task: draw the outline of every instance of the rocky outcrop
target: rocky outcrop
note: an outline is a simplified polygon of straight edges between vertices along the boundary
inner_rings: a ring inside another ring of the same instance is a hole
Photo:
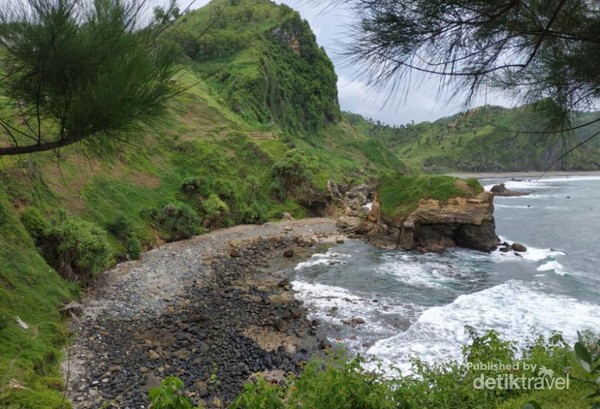
[[[444,249],[452,247],[461,247],[483,251],[492,251],[500,244],[495,232],[495,222],[493,214],[493,194],[483,192],[472,198],[456,197],[443,204],[437,200],[421,200],[417,209],[406,218],[399,227],[398,247],[408,249],[430,252],[439,252]]]
[[[524,196],[528,195],[528,193],[513,191],[507,188],[506,188],[505,184],[499,184],[493,186],[490,191],[494,196],[512,197],[519,196]]]
[[[495,222],[493,214],[493,194],[486,192],[482,192],[473,197],[457,197],[445,202],[429,199],[420,201],[418,207],[407,217],[401,221],[387,220],[381,213],[378,192],[373,195],[373,201],[370,210],[364,208],[362,213],[356,214],[356,210],[352,210],[351,215],[347,212],[338,219],[337,226],[352,236],[364,239],[380,247],[440,253],[451,247],[461,247],[483,251],[493,251],[500,242],[495,232]]]

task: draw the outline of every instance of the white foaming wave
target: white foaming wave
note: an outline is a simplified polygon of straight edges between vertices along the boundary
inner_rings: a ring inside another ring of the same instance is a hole
[[[548,271],[554,271],[557,275],[564,276],[568,274],[570,274],[565,270],[563,265],[556,261],[550,261],[548,262],[543,264],[537,268],[537,271],[543,272]]]
[[[441,283],[437,282],[435,276],[427,271],[424,266],[417,263],[412,263],[404,261],[402,263],[394,262],[386,263],[381,265],[376,268],[375,272],[381,274],[390,274],[396,277],[404,283],[414,287],[423,288],[437,288],[441,287]]]
[[[375,269],[375,273],[392,275],[403,283],[416,288],[448,288],[448,284],[456,283],[463,284],[469,280],[468,272],[458,270],[449,263],[443,263],[430,260],[426,262],[420,262],[413,256],[403,256],[399,259],[392,259],[380,265]]]
[[[351,258],[351,255],[338,253],[334,251],[330,250],[326,253],[319,253],[315,254],[308,260],[304,262],[299,263],[295,268],[296,271],[319,265],[327,265],[344,264],[346,259]]]
[[[498,250],[491,252],[492,260],[497,261],[504,261],[509,260],[513,261],[518,258],[533,262],[539,262],[550,259],[554,259],[558,256],[563,256],[567,253],[553,249],[545,249],[533,247],[525,244],[527,248],[527,252],[518,253],[518,256],[511,252],[505,253]],[[511,244],[515,243],[501,236],[499,236],[500,240]]]
[[[510,205],[494,204],[495,207],[499,208],[503,208],[522,209],[533,209],[533,207],[532,206],[522,205]]]
[[[360,325],[360,330],[370,334],[382,334],[387,335],[397,332],[397,328],[391,327],[376,316],[389,315],[397,315],[403,317],[413,316],[425,308],[410,304],[387,304],[386,299],[378,298],[376,303],[371,298],[357,295],[344,288],[317,283],[310,283],[303,281],[297,280],[292,282],[296,298],[303,301],[308,310],[308,319],[316,319],[336,325],[341,325],[343,321],[359,317],[364,318],[366,322]],[[335,314],[331,311],[335,308]]]
[[[505,182],[505,186],[509,189],[530,189],[543,188],[547,185],[553,183],[565,183],[577,181],[591,181],[600,180],[600,176],[595,175],[593,176],[567,176],[561,177],[543,178],[538,180],[537,178],[532,178],[525,180],[510,180]]]
[[[367,203],[367,204],[363,206],[363,208],[369,211],[373,210],[372,209],[373,204],[374,203],[371,202]]]
[[[476,293],[459,296],[453,303],[425,310],[418,319],[407,331],[377,342],[366,352],[383,359],[385,363],[391,363],[406,372],[410,369],[409,359],[416,356],[427,362],[439,362],[450,359],[461,360],[461,346],[468,343],[469,339],[464,330],[465,325],[472,326],[481,332],[493,329],[501,333],[503,338],[519,342],[522,346],[534,336],[538,334],[549,334],[556,330],[561,331],[569,343],[576,339],[576,331],[588,328],[600,331],[600,306],[582,302],[570,297],[546,294],[539,290],[540,285],[512,280],[502,284]]]

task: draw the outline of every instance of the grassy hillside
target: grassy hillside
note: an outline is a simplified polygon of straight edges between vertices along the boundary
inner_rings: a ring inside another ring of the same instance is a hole
[[[367,121],[356,115],[349,114],[345,116],[367,133],[379,139],[410,164],[425,171],[436,173],[451,171],[482,172],[545,170],[566,151],[599,130],[598,124],[577,131],[575,135],[564,139],[558,134],[543,134],[548,128],[551,117],[535,111],[531,105],[512,109],[490,106],[472,109],[468,113],[459,114],[432,122],[396,127],[391,127]],[[600,143],[595,141],[576,150],[554,166],[553,170],[600,170]],[[597,117],[596,113],[579,114],[573,123],[585,123]]]
[[[184,17],[181,23],[171,31],[171,37],[194,63],[194,69],[208,78],[207,82],[227,103],[232,110],[251,123],[266,125],[274,124],[291,133],[300,133],[307,135],[319,132],[325,124],[339,122],[340,113],[337,95],[337,78],[331,62],[322,48],[317,45],[316,39],[307,22],[301,19],[298,13],[284,5],[275,7],[270,0],[215,0],[205,7]],[[198,37],[208,27],[212,27],[206,34]]]
[[[89,158],[75,146],[60,151],[0,159],[0,327],[0,368],[0,406],[15,408],[61,408],[61,385],[57,366],[68,335],[57,309],[77,293],[78,285],[59,277],[89,284],[100,270],[124,259],[138,257],[140,250],[212,229],[235,224],[262,222],[280,217],[284,211],[300,217],[323,212],[328,179],[354,185],[383,172],[408,169],[386,146],[340,117],[333,64],[317,45],[308,25],[290,8],[265,1],[228,1],[219,1],[189,14],[172,27],[168,37],[182,47],[182,72],[173,80],[182,91],[169,104],[169,114],[158,123],[139,132],[131,142],[109,156]],[[222,6],[226,6],[215,25],[201,37],[207,26]],[[31,325],[29,330],[19,329],[15,315]]]
[[[62,399],[62,379],[57,367],[62,356],[61,349],[68,337],[58,311],[61,306],[75,295],[74,286],[66,284],[37,252],[33,242],[21,224],[4,191],[0,187],[0,399],[0,406],[10,408],[30,407],[43,409],[60,407]],[[27,330],[18,324],[17,318],[27,324]]]

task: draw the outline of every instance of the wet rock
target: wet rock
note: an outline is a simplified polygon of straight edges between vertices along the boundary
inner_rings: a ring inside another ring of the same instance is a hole
[[[505,184],[499,184],[493,186],[490,191],[494,196],[512,197],[517,196],[524,196],[528,195],[528,193],[513,191],[507,188],[506,188]]]
[[[511,246],[511,249],[516,252],[526,252],[527,250],[526,246],[522,245],[524,244],[517,243],[513,243]]]
[[[285,250],[284,249],[283,256],[287,258],[292,258],[294,255],[294,250],[290,248]]]
[[[352,327],[352,328],[356,328],[358,326],[366,323],[365,319],[361,317],[355,317],[349,320],[344,320],[343,323]]]

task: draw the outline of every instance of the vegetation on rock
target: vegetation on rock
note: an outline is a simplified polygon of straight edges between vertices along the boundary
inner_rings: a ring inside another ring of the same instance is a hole
[[[380,194],[380,202],[382,215],[389,220],[400,220],[406,218],[411,212],[417,208],[420,200],[425,199],[432,199],[444,202],[454,197],[472,197],[483,191],[481,184],[475,179],[464,180],[448,176],[434,175],[409,176],[397,174],[388,174],[381,179],[378,189]]]

